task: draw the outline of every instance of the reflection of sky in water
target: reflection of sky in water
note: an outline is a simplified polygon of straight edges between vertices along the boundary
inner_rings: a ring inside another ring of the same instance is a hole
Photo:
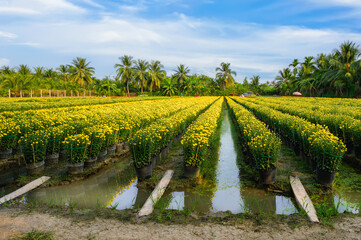
[[[107,204],[107,207],[110,208],[115,207],[117,210],[130,209],[132,208],[135,202],[138,193],[137,182],[139,181],[135,180],[131,185],[124,189],[123,189],[117,194],[113,197],[113,201]]]
[[[217,189],[214,195],[212,202],[212,212],[225,211],[229,210],[233,213],[238,213],[242,212],[243,208],[243,202],[241,197],[240,188],[239,172],[237,164],[237,155],[235,149],[234,144],[231,133],[229,114],[225,114],[222,124],[221,135],[221,145],[219,153],[219,159],[218,164],[216,182],[217,180]]]
[[[289,198],[282,196],[276,196],[276,214],[280,214],[289,215],[294,213],[298,213],[297,209],[296,208],[290,198]]]
[[[335,206],[337,209],[339,213],[341,213],[346,212],[344,211],[355,213],[353,214],[358,214],[360,210],[360,203],[358,204],[353,204],[349,202],[348,202],[344,199],[341,198],[337,195],[335,195],[334,198],[334,202]]]
[[[167,209],[183,210],[184,208],[184,192],[173,192],[172,194],[172,198]]]

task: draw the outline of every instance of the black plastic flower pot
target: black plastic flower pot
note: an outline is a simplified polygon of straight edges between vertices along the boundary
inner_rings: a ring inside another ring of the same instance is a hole
[[[276,180],[277,168],[273,168],[275,169],[267,170],[260,170],[259,172],[260,182],[261,184],[265,184],[269,185],[274,183]]]
[[[111,156],[115,155],[116,149],[117,148],[116,145],[114,145],[107,148],[107,155]]]
[[[301,155],[301,150],[299,146],[299,145],[293,143],[292,146],[293,144],[293,149],[296,155],[299,156]]]
[[[74,174],[72,175],[83,173],[84,167],[84,162],[81,162],[77,163],[69,163],[68,166],[68,170],[69,174]]]
[[[43,161],[39,162],[33,163],[27,163],[26,166],[27,171],[29,175],[36,175],[41,173],[45,170],[44,169],[45,162]]]
[[[107,150],[103,150],[105,151],[101,151],[98,156],[98,161],[101,162],[105,160],[107,156]]]
[[[361,159],[361,146],[355,146],[354,148],[355,156],[356,158]]]
[[[9,149],[4,151],[0,151],[0,160],[6,160],[11,158],[13,150],[12,148]]]
[[[346,143],[347,149],[346,153],[349,154],[353,154],[354,150],[354,145],[352,141],[350,141]]]
[[[336,172],[332,172],[326,171],[319,169],[317,169],[317,180],[320,184],[329,186],[330,184],[331,186],[335,178]]]
[[[93,157],[95,158],[87,158],[89,159],[85,160],[84,165],[84,167],[88,168],[91,167],[95,167],[97,162],[98,157]]]
[[[135,167],[135,168],[137,175],[138,179],[141,180],[147,179],[151,177],[152,175],[152,171],[153,167],[152,164],[149,164],[149,165],[139,168]]]
[[[54,153],[56,154],[47,155],[45,158],[45,164],[48,166],[54,165],[58,164],[59,158],[59,153]]]
[[[302,150],[300,154],[302,159],[302,160],[307,163],[307,156],[306,155]]]
[[[160,155],[156,155],[158,156],[153,157],[150,166],[151,164],[152,169],[154,169],[155,168],[157,163],[160,163],[161,159],[161,156]]]
[[[62,161],[66,160],[66,150],[61,150],[59,154],[59,160]]]
[[[184,174],[185,178],[191,179],[199,177],[200,171],[200,167],[198,166],[184,166]]]
[[[317,163],[316,159],[315,159],[311,157],[310,160],[311,166],[311,168],[314,172],[317,168]]]

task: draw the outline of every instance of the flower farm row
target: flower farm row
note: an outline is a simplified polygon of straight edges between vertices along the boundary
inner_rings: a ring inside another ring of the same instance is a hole
[[[109,104],[121,102],[128,102],[148,100],[164,99],[164,97],[142,97],[122,98],[110,97],[106,98],[98,97],[87,97],[65,98],[49,97],[47,98],[36,98],[12,99],[6,98],[0,99],[0,112],[7,111],[24,111],[34,109],[42,109],[55,108],[66,107],[79,106],[101,104]]]
[[[326,126],[318,124],[312,123],[308,120],[279,111],[264,105],[254,103],[248,99],[236,98],[231,98],[235,101],[254,113],[256,117],[266,123],[271,129],[282,137],[284,141],[292,144],[296,152],[301,151],[305,159],[309,161],[313,168],[317,170],[317,178],[320,183],[325,184],[329,184],[333,181],[335,174],[338,170],[343,156],[346,150],[345,144],[336,136],[331,133]]]
[[[248,153],[248,156],[251,160],[251,164],[260,172],[260,180],[262,183],[271,184],[275,181],[277,164],[277,161],[281,147],[282,142],[276,135],[268,129],[267,125],[259,120],[250,112],[245,108],[228,97],[227,102],[236,126],[238,132],[241,139],[242,148]]]
[[[137,131],[148,125],[155,120],[160,121],[166,119],[174,114],[180,118],[182,114],[176,114],[187,109],[193,110],[200,105],[208,105],[217,98],[212,97],[207,97],[203,98],[179,98],[164,100],[135,102],[129,103],[119,103],[107,105],[96,105],[55,109],[33,110],[15,113],[9,112],[4,112],[0,114],[0,158],[6,158],[10,157],[13,149],[19,149],[24,155],[30,170],[43,164],[46,155],[49,160],[58,157],[60,152],[65,152],[69,163],[79,165],[86,161],[92,165],[98,156],[102,158],[105,156],[107,148],[114,152],[114,145],[125,141]],[[76,172],[77,168],[72,169]]]
[[[345,105],[341,104],[341,100],[336,100],[338,99],[332,101],[311,99],[307,98],[303,102],[301,98],[291,98],[289,97],[279,98],[260,97],[255,99],[248,99],[257,103],[263,103],[275,105],[287,105],[289,106],[291,102],[293,107],[300,109],[304,109],[310,111],[314,111],[318,113],[328,114],[335,115],[340,116],[338,115],[343,115],[357,119],[361,119],[361,106],[355,105]]]
[[[155,165],[158,153],[159,155],[163,149],[168,148],[172,140],[183,133],[187,128],[200,114],[206,110],[206,112],[201,115],[202,117],[205,113],[207,117],[210,111],[213,113],[215,105],[217,107],[222,104],[223,99],[218,99],[210,108],[210,105],[218,98],[210,97],[198,102],[198,104],[192,107],[179,112],[166,118],[162,118],[137,132],[129,139],[129,144],[132,156],[137,172],[139,178],[149,178],[152,174],[152,170]],[[221,108],[217,109],[220,115]],[[194,129],[191,126],[190,129]]]
[[[272,98],[258,98],[256,99],[247,99],[247,100],[260,105],[269,107],[279,111],[303,118],[313,123],[327,126],[331,132],[342,140],[347,145],[348,153],[355,154],[359,159],[361,155],[361,107],[350,106],[338,104],[333,105],[334,102],[341,102],[344,100],[333,100],[313,101],[306,99],[306,101],[301,101],[304,99]],[[353,100],[356,102],[361,102],[358,100]],[[352,102],[352,99],[348,101]]]

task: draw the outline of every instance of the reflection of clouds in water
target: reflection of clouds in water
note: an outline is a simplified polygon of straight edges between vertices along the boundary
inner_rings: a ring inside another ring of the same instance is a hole
[[[185,196],[184,192],[173,192],[172,194],[172,198],[167,209],[183,210],[184,208],[184,196]]]
[[[295,206],[291,200],[292,199],[282,196],[276,196],[276,214],[280,214],[289,215],[294,213],[298,213],[298,212]]]
[[[130,183],[130,184],[120,190],[117,194],[113,196],[112,200],[108,202],[107,207],[110,208],[115,207],[117,210],[130,209],[132,208],[135,202],[138,192],[137,183],[137,179],[133,179]]]
[[[223,119],[221,133],[221,145],[219,153],[219,159],[218,164],[216,182],[217,180],[217,189],[212,200],[212,212],[225,211],[230,211],[235,214],[242,212],[243,208],[243,202],[241,197],[240,188],[239,172],[237,164],[237,154],[235,150],[233,139],[231,133],[230,119],[228,113],[225,113]]]
[[[361,202],[357,204],[354,204],[349,202],[341,197],[337,195],[335,195],[334,198],[334,202],[335,206],[340,214],[346,211],[349,212],[356,214],[358,214],[360,211]]]

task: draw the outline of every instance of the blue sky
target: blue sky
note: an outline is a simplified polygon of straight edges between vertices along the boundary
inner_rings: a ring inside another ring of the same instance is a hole
[[[127,54],[137,59],[160,60],[170,75],[179,63],[190,67],[192,73],[202,73],[214,77],[216,68],[222,62],[230,62],[232,69],[237,72],[236,80],[242,82],[245,76],[260,75],[263,82],[274,79],[280,69],[284,68],[295,58],[302,59],[306,56],[330,52],[348,39],[360,44],[361,40],[361,0],[241,0],[237,1],[225,0],[221,1],[211,0],[140,0],[136,1],[128,0],[118,1],[76,0],[0,0],[0,65],[16,66],[20,64],[26,64],[32,67],[41,66],[55,68],[62,64],[68,64],[77,56],[87,58],[95,68],[97,77],[111,76],[115,74],[114,66],[120,56]]]

